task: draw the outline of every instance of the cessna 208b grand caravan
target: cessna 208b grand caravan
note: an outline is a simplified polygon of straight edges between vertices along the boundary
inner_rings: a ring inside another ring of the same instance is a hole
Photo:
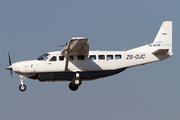
[[[6,69],[11,71],[12,76],[12,71],[16,73],[20,76],[20,81],[21,83],[19,87],[20,91],[25,91],[27,86],[23,83],[26,78],[34,79],[35,80],[37,79],[42,82],[51,81],[70,81],[69,87],[72,91],[76,91],[84,80],[93,80],[109,76],[114,75],[123,71],[128,68],[134,67],[166,59],[173,55],[172,50],[172,21],[164,21],[161,26],[157,35],[152,43],[136,48],[125,51],[89,51],[89,45],[87,44],[88,38],[82,37],[75,37],[70,40],[63,49],[62,51],[50,52],[46,53],[39,57],[35,60],[25,61],[18,62],[11,64],[10,54],[8,52],[9,60],[9,66],[6,67]]]

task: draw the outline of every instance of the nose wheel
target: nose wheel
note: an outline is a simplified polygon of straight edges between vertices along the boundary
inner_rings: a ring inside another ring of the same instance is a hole
[[[20,78],[21,85],[19,85],[19,89],[22,93],[23,92],[26,90],[26,85],[23,83],[26,78],[25,76],[20,75],[19,74]]]
[[[23,92],[26,90],[26,85],[24,83],[23,85],[19,85],[19,90]]]

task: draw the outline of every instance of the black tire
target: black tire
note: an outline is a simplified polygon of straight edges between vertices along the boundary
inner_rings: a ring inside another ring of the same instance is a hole
[[[22,93],[23,92],[26,90],[26,85],[24,83],[22,87],[22,85],[19,85],[19,89]]]
[[[74,77],[76,78],[73,78],[72,82],[73,86],[80,86],[82,82],[82,80],[78,77]]]
[[[71,83],[73,82],[70,82],[69,87],[70,90],[75,91],[79,88],[79,86],[75,86]]]

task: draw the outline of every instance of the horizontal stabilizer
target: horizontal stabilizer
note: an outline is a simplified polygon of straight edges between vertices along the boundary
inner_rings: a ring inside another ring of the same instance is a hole
[[[151,53],[155,55],[161,54],[165,54],[170,50],[168,49],[159,49],[153,52]]]

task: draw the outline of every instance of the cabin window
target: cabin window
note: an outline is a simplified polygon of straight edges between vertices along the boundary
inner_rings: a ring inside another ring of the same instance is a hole
[[[71,55],[70,57],[69,55],[69,59],[72,60],[75,58]]]
[[[44,54],[37,58],[37,60],[41,60],[39,61],[43,60],[46,61],[48,59],[49,55],[50,54],[45,53],[47,54]]]
[[[62,61],[64,60],[64,56],[59,56],[59,60]]]
[[[115,55],[115,59],[121,59],[121,55]]]
[[[96,55],[90,55],[89,59],[90,57],[90,60],[96,60]]]
[[[78,60],[84,60],[84,55],[79,55],[78,58]]]
[[[107,60],[112,60],[113,59],[113,55],[107,55]]]
[[[98,59],[100,60],[104,60],[105,59],[105,55],[98,55]]]
[[[56,56],[54,56],[48,61],[56,61],[57,60]]]

